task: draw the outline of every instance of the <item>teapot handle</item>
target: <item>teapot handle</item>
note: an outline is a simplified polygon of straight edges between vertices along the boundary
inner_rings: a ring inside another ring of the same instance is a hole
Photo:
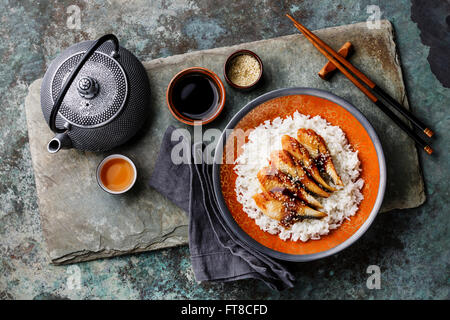
[[[66,131],[66,128],[62,129],[56,127],[56,117],[66,94],[72,83],[76,77],[79,72],[86,62],[92,55],[101,45],[107,41],[112,41],[114,45],[114,50],[111,55],[116,59],[119,55],[119,44],[118,40],[116,36],[112,34],[108,34],[101,37],[93,43],[89,49],[85,53],[70,74],[62,87],[54,104],[50,113],[49,121],[49,125],[51,130],[56,133],[62,133]]]

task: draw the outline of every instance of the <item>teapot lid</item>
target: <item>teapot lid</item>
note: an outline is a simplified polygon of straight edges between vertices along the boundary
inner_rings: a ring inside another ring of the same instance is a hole
[[[101,126],[113,120],[120,112],[124,106],[128,95],[128,87],[126,74],[118,62],[111,56],[100,51],[95,51],[82,68],[68,90],[59,110],[61,117],[69,123],[80,127],[91,128]],[[59,67],[55,73],[51,82],[51,94],[54,104],[62,87],[68,76],[84,55],[84,51],[73,54],[67,58]]]

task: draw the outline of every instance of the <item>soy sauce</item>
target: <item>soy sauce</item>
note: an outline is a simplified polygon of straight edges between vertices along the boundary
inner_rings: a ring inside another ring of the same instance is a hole
[[[188,75],[179,80],[175,85],[173,89],[172,101],[175,108],[185,117],[196,120],[200,120],[208,117],[213,112],[214,112],[218,104],[219,96],[218,89],[212,80],[201,74],[191,74],[193,75]]]

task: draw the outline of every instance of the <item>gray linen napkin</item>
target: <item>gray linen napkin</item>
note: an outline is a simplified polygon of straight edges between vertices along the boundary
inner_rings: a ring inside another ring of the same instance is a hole
[[[275,260],[264,255],[257,251],[250,248],[233,234],[221,217],[213,191],[211,178],[212,166],[201,162],[203,147],[201,143],[193,146],[190,164],[174,164],[171,158],[171,150],[178,143],[188,143],[185,141],[171,141],[172,132],[176,129],[171,125],[165,132],[156,165],[149,184],[160,193],[164,195],[189,214],[189,245],[193,270],[197,281],[231,281],[249,278],[259,279],[265,282],[270,288],[280,290],[293,287],[294,278],[287,268]]]

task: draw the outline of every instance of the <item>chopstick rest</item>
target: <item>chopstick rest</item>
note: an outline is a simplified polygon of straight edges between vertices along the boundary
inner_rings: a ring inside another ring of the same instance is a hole
[[[337,68],[336,67],[332,62],[328,61],[325,65],[318,73],[318,74],[323,80],[327,80],[331,78],[332,74],[333,75]],[[348,57],[353,53],[354,49],[353,44],[349,41],[348,41],[338,50],[338,54],[344,58]]]

